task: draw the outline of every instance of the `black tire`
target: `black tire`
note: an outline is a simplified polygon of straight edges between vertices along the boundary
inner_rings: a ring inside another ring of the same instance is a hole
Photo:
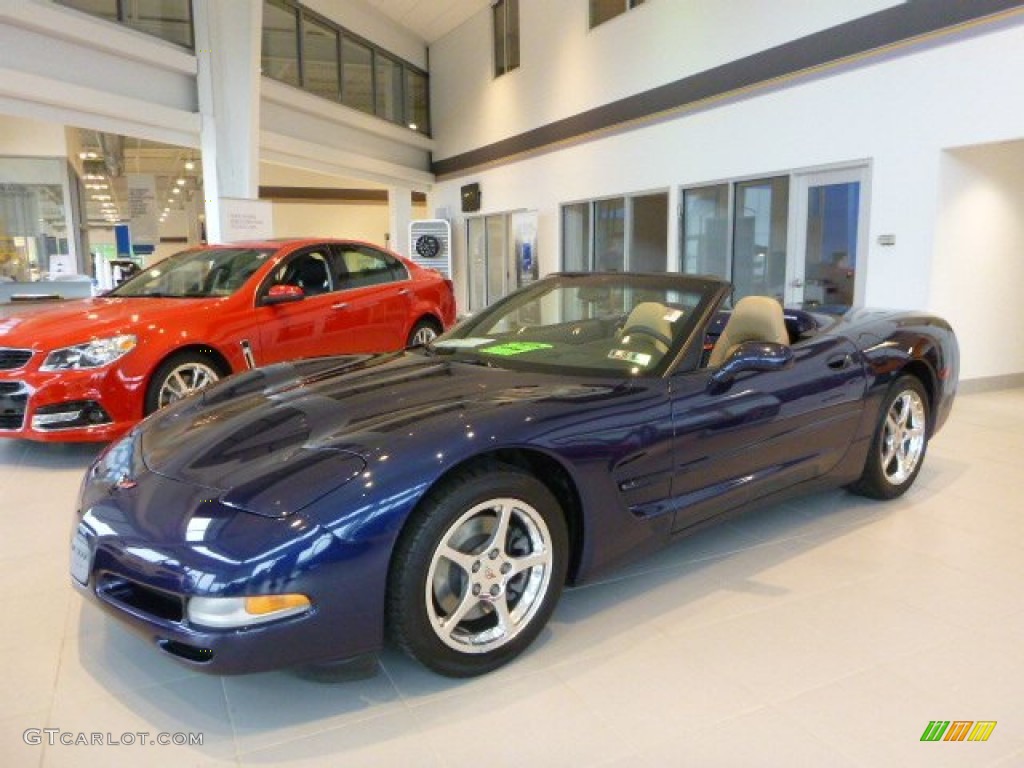
[[[406,343],[406,348],[425,345],[441,334],[443,329],[436,321],[429,319],[421,319],[415,325],[410,333]]]
[[[409,521],[396,546],[388,583],[387,622],[390,637],[403,651],[434,672],[451,677],[472,677],[505,665],[526,649],[545,626],[560,596],[567,570],[568,536],[563,511],[552,493],[532,475],[507,464],[489,463],[459,472],[432,490]],[[498,532],[504,520],[505,536]]]
[[[914,376],[904,375],[892,383],[882,402],[876,428],[861,477],[848,488],[852,492],[866,497],[885,500],[895,498],[906,492],[913,484],[922,467],[927,449],[930,417],[928,396],[921,382]]]
[[[176,353],[164,361],[156,370],[150,380],[145,399],[145,414],[148,415],[169,404],[211,384],[223,377],[224,373],[213,359],[198,352],[189,352]]]

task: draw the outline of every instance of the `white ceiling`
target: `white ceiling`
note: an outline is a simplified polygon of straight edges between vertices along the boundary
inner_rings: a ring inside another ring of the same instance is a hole
[[[367,0],[369,5],[430,44],[462,24],[473,15],[491,5],[491,0]]]

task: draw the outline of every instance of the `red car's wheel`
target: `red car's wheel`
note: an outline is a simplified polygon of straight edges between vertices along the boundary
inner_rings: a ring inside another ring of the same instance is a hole
[[[222,378],[222,374],[209,358],[201,354],[193,352],[185,352],[173,356],[164,362],[155,372],[147,390],[144,412],[148,415],[171,403],[184,398],[206,387]]]

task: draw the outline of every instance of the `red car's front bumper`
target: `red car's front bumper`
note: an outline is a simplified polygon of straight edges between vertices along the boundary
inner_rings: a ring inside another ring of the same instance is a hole
[[[142,416],[140,390],[145,382],[125,375],[115,364],[100,369],[45,372],[34,369],[0,370],[0,437],[19,438],[40,441],[76,442],[109,441],[127,432]]]

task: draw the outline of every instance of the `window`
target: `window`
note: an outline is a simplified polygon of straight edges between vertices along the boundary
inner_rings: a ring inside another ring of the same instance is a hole
[[[337,101],[340,97],[338,38],[338,31],[320,23],[304,14],[302,20],[302,65],[303,87],[321,97]]]
[[[496,0],[492,6],[494,38],[495,76],[500,76],[520,66],[519,36],[519,0]]]
[[[378,52],[375,57],[375,81],[376,112],[377,116],[392,122],[400,121],[404,103],[403,96],[403,88],[402,67],[396,60]]]
[[[358,110],[374,114],[372,48],[346,35],[342,41],[342,99],[345,104]]]
[[[593,28],[637,6],[642,4],[645,0],[590,0],[590,27]]]
[[[262,73],[268,77],[303,89],[318,96],[331,100],[427,135],[430,131],[429,98],[429,80],[427,74],[292,0],[264,0],[262,39]]]
[[[57,0],[61,4],[104,19],[122,24],[167,41],[189,48],[194,47],[193,27],[191,13],[191,0]]]
[[[426,134],[430,133],[428,82],[426,75],[405,67],[406,84],[405,89],[405,116],[408,121],[407,126],[411,129]]]
[[[733,300],[749,295],[768,295],[784,299],[786,278],[789,205],[789,176],[781,176],[683,190],[683,218],[681,224],[682,248],[682,272],[694,274],[709,274],[730,279],[734,285]]]
[[[388,254],[365,247],[357,247],[340,251],[340,261],[337,265],[337,284],[340,289],[350,289],[408,279],[408,273],[404,266]]]
[[[262,27],[262,40],[261,63],[263,74],[276,80],[295,86],[299,86],[298,21],[295,9],[282,0],[265,0]]]
[[[626,197],[619,197],[565,205],[562,208],[562,266],[566,271],[626,271],[663,272],[667,270],[668,214],[668,192],[657,192]]]

